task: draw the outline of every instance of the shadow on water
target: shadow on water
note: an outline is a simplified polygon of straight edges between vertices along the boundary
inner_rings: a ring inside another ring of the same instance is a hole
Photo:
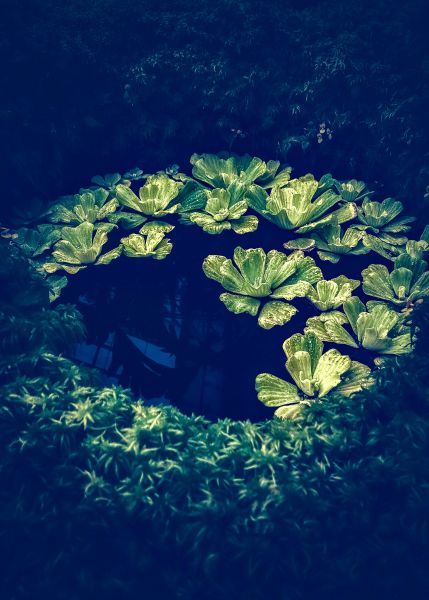
[[[77,349],[75,357],[104,371],[106,382],[116,382],[128,387],[149,401],[171,403],[187,414],[196,413],[214,419],[225,417],[258,421],[271,417],[273,410],[265,407],[258,401],[254,388],[255,376],[265,371],[287,379],[282,342],[295,332],[302,332],[307,318],[319,313],[306,299],[297,299],[293,301],[299,312],[285,326],[266,331],[257,326],[257,319],[248,315],[234,315],[227,310],[217,297],[223,290],[220,285],[206,277],[201,268],[203,260],[208,254],[219,254],[231,257],[236,246],[282,250],[282,244],[291,236],[265,222],[261,222],[258,231],[241,236],[228,232],[218,235],[208,235],[195,226],[177,226],[169,236],[173,242],[173,252],[163,261],[122,257],[107,266],[89,267],[72,278],[60,301],[76,303],[83,314],[88,332],[87,342]],[[320,261],[313,253],[327,280],[342,273],[359,279],[361,270],[371,262],[385,262],[381,257],[355,256],[344,258],[336,265]],[[343,346],[342,352],[370,365],[373,357],[368,353]]]

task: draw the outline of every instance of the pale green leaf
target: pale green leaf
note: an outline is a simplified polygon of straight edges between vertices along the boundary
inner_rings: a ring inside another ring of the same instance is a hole
[[[271,407],[278,407],[284,405],[293,404],[299,402],[301,398],[300,397],[296,386],[273,375],[267,373],[263,373],[256,376],[255,387],[258,397],[258,398],[264,405]]]
[[[235,314],[247,313],[253,316],[256,316],[260,305],[260,300],[246,296],[242,296],[229,293],[223,293],[218,297],[225,305],[228,309]]]
[[[259,315],[258,324],[265,329],[270,329],[275,326],[285,325],[296,313],[297,309],[293,306],[284,302],[270,301],[264,305]]]

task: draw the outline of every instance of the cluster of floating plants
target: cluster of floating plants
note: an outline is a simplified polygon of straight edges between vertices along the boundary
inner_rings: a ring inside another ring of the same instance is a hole
[[[51,301],[57,300],[69,277],[91,265],[105,265],[121,256],[164,260],[174,246],[167,236],[175,229],[170,220],[178,216],[181,224],[200,227],[207,234],[216,235],[229,231],[241,235],[255,231],[261,217],[293,236],[284,243],[284,251],[236,247],[232,257],[210,255],[205,258],[202,268],[207,277],[219,283],[224,290],[219,297],[227,309],[235,314],[246,313],[255,317],[260,328],[268,329],[288,323],[297,312],[293,299],[305,298],[319,313],[308,319],[303,334],[297,333],[285,340],[286,370],[294,383],[264,372],[256,377],[256,390],[260,401],[276,409],[275,416],[291,418],[305,404],[334,392],[347,396],[372,384],[371,368],[334,349],[324,350],[324,342],[364,349],[380,354],[403,354],[412,351],[413,338],[407,318],[414,305],[429,295],[429,273],[424,256],[429,249],[429,227],[425,228],[419,241],[407,239],[406,234],[415,218],[402,215],[402,203],[389,197],[381,202],[375,201],[363,182],[355,180],[340,182],[327,173],[319,181],[309,174],[292,180],[290,167],[282,167],[278,161],[265,161],[251,156],[196,154],[191,157],[192,177],[180,172],[176,166],[151,176],[136,168],[122,176],[117,173],[94,177],[91,186],[74,195],[61,198],[42,215],[38,226],[18,229],[13,240],[49,283]],[[391,269],[382,264],[371,264],[362,271],[362,281],[341,275],[327,281],[314,258],[305,254],[312,251],[323,261],[338,263],[342,256],[375,253],[392,262]],[[370,297],[366,304],[352,293],[362,284],[362,292]],[[124,233],[110,248],[109,235],[114,229]]]

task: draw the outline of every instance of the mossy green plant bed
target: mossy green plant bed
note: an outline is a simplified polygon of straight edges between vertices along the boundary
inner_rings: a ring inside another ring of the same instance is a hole
[[[58,210],[47,212],[34,235],[27,230],[0,243],[1,329],[0,388],[0,431],[1,591],[4,598],[144,598],[285,600],[327,598],[423,598],[428,587],[429,449],[428,313],[425,289],[417,277],[422,275],[426,239],[382,246],[394,258],[409,253],[408,267],[393,264],[411,284],[397,287],[397,274],[389,276],[393,291],[377,304],[380,318],[372,325],[373,304],[361,307],[355,294],[357,280],[347,277],[346,258],[340,260],[343,278],[323,277],[323,267],[302,250],[245,248],[234,256],[236,267],[227,256],[215,255],[211,272],[229,295],[237,294],[246,309],[256,313],[272,303],[293,307],[296,296],[307,302],[331,338],[337,326],[369,353],[370,365],[356,364],[343,350],[330,348],[331,339],[319,339],[316,325],[285,339],[286,367],[293,379],[280,385],[290,395],[277,403],[265,373],[256,385],[262,399],[284,413],[259,423],[224,419],[212,422],[201,416],[187,416],[172,406],[151,406],[122,387],[100,385],[97,374],[65,358],[68,346],[84,338],[84,324],[75,308],[58,302],[67,278],[81,276],[72,269],[104,269],[102,260],[170,259],[174,252],[174,232],[171,223],[187,201],[193,212],[207,212],[207,194],[192,177],[175,172],[177,197],[159,195],[167,173],[146,192],[137,194],[133,214],[125,204],[98,221],[99,211],[80,240],[81,224],[57,224]],[[245,204],[259,182],[267,195],[268,170],[241,178],[231,169],[232,181],[222,180]],[[284,213],[290,215],[303,200],[295,184],[290,193],[281,192]],[[116,184],[132,188],[131,179],[105,177],[96,181],[110,188],[102,206],[112,202]],[[277,307],[268,321],[275,328],[285,327]],[[122,242],[134,234],[144,239],[138,246]],[[128,228],[146,228],[138,234],[121,231],[121,221]],[[84,191],[72,200],[80,206],[88,199]],[[232,301],[234,320],[246,318]],[[227,227],[221,235],[247,237]],[[398,345],[396,336],[407,336],[408,346]],[[249,327],[265,326],[249,315]],[[341,314],[348,323],[335,321],[331,314]],[[314,228],[332,227],[332,218]],[[269,251],[277,266],[270,273]],[[81,211],[67,205],[68,212],[83,215]],[[58,230],[40,228],[51,222]],[[214,248],[218,232],[211,231]],[[289,184],[282,176],[280,190]],[[223,223],[232,216],[222,212]]]

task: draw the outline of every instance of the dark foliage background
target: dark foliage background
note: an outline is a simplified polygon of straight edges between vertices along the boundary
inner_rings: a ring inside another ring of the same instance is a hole
[[[154,171],[174,162],[184,165],[192,152],[232,149],[289,161],[298,172],[313,171],[316,176],[328,170],[341,178],[360,177],[389,193],[405,199],[415,211],[424,207],[423,195],[428,181],[428,78],[429,64],[424,0],[410,0],[404,4],[391,0],[310,1],[213,0],[69,0],[3,0],[0,42],[1,68],[0,124],[4,153],[1,163],[3,179],[13,182],[1,204],[3,216],[17,206],[28,206],[35,197],[46,201],[77,189],[94,174],[126,169],[137,164]],[[317,136],[321,122],[332,130],[332,140],[325,133],[319,144]]]

